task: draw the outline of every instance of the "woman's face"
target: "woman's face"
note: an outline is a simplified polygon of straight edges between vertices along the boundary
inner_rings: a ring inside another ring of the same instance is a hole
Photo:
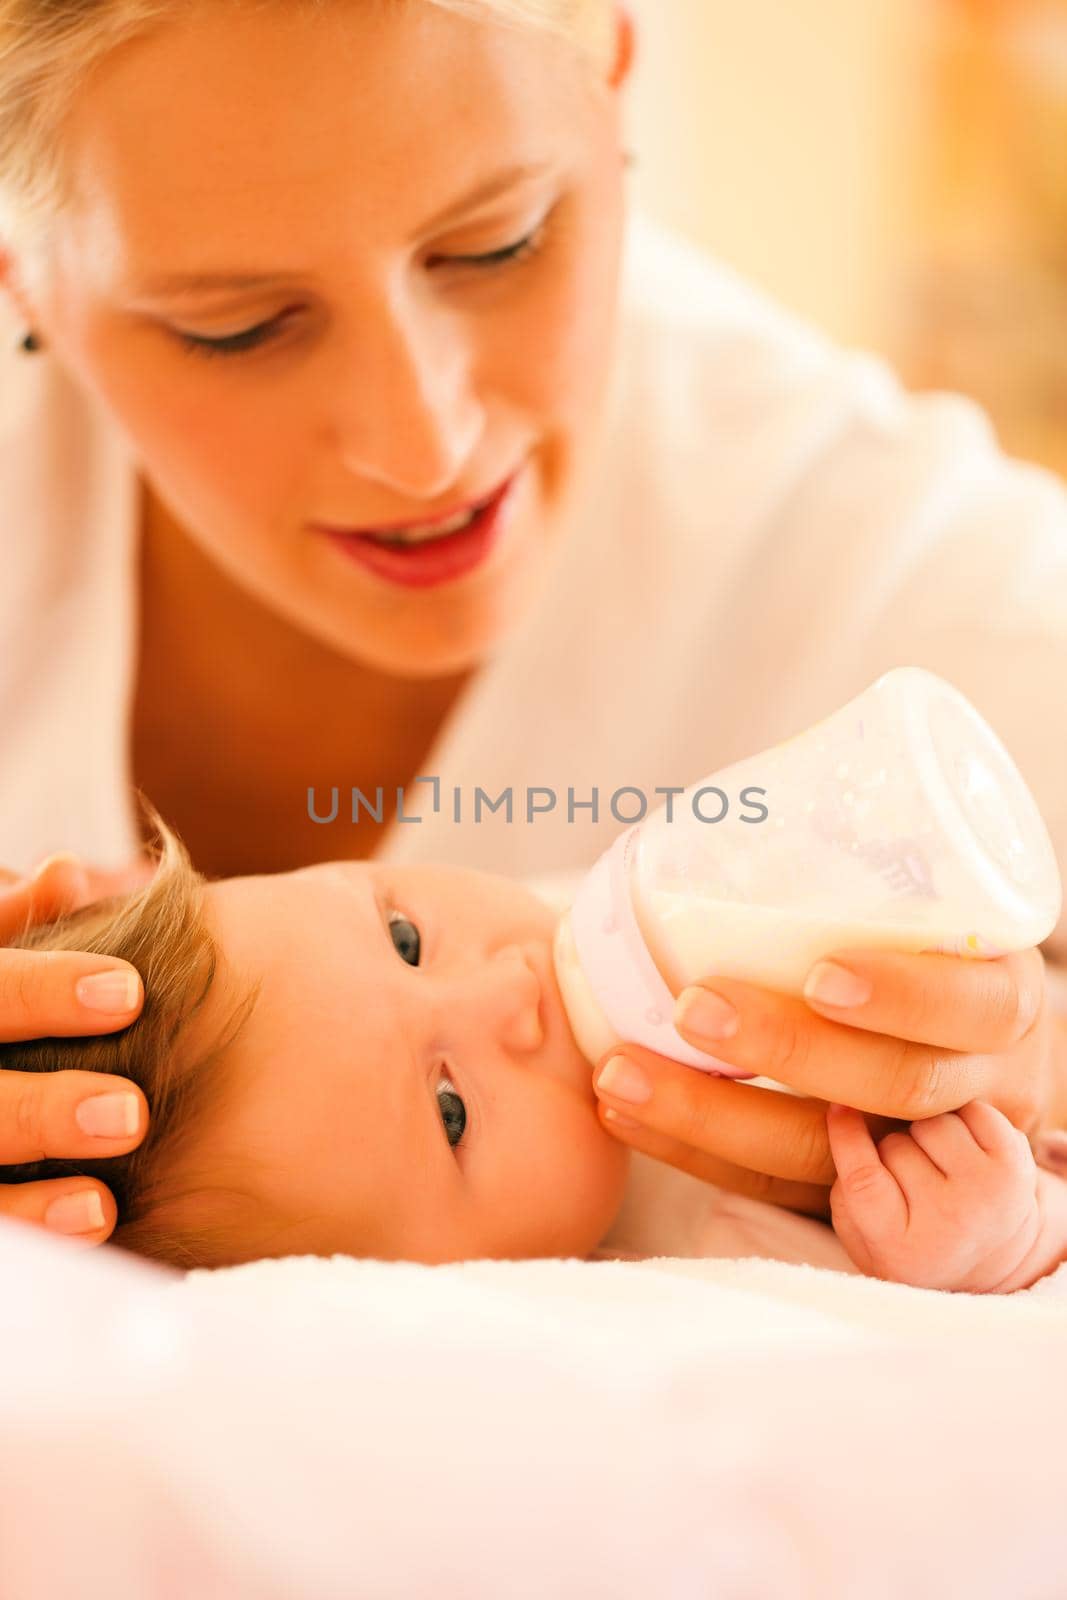
[[[302,631],[379,670],[418,679],[475,664],[531,604],[588,446],[610,367],[623,210],[618,89],[628,72],[628,33],[622,27],[619,66],[601,79],[568,43],[533,29],[503,27],[414,0],[398,5],[257,9],[202,5],[115,51],[87,78],[64,132],[75,197],[59,228],[45,298],[19,304],[54,354],[117,418],[164,510],[239,584]],[[409,587],[372,572],[313,524],[363,532],[428,523],[486,499],[515,477],[496,543],[473,571],[427,587]],[[152,282],[204,274],[251,275],[262,283],[212,287]],[[250,348],[220,354],[205,342],[238,336]]]

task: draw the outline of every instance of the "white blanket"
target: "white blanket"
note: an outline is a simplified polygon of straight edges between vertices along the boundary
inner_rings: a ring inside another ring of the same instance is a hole
[[[588,1600],[926,1597],[1021,1600],[1062,1595],[1067,1562],[1064,1444],[1067,1434],[1067,1269],[1013,1297],[946,1296],[774,1261],[474,1262],[449,1267],[301,1257],[179,1277],[109,1251],[86,1252],[15,1222],[0,1223],[0,1272],[5,1289],[0,1390],[0,1594],[26,1600],[67,1595],[158,1600],[316,1599]]]

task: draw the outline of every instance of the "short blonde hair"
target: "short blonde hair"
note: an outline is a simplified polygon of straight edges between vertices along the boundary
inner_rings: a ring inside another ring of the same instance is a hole
[[[97,902],[56,920],[24,928],[9,943],[34,950],[76,950],[126,959],[141,973],[146,998],[140,1016],[123,1031],[104,1035],[0,1043],[0,1069],[39,1072],[78,1069],[130,1078],[144,1092],[151,1116],[143,1143],[126,1155],[101,1160],[48,1158],[2,1169],[5,1183],[84,1175],[103,1181],[115,1196],[119,1216],[111,1243],[137,1254],[181,1268],[224,1265],[247,1254],[248,1237],[266,1230],[276,1221],[244,1186],[249,1172],[199,1174],[186,1158],[206,1115],[224,1103],[230,1083],[221,1058],[254,1007],[258,985],[243,994],[209,1040],[201,1041],[195,1051],[185,1048],[187,1030],[203,1005],[216,977],[220,954],[202,915],[205,879],[195,871],[183,844],[147,804],[146,813],[159,838],[157,871],[149,883],[134,893]],[[175,1159],[181,1155],[183,1178],[175,1178]],[[233,1255],[238,1232],[245,1247]]]
[[[0,0],[0,244],[28,261],[45,253],[51,224],[68,200],[60,131],[76,92],[94,66],[113,50],[181,13],[181,0]],[[599,66],[610,63],[613,40],[614,0],[418,0],[478,19],[548,29],[570,40]],[[320,10],[333,3],[367,3],[363,0],[256,0],[262,8],[285,4]],[[232,5],[250,0],[227,0]]]

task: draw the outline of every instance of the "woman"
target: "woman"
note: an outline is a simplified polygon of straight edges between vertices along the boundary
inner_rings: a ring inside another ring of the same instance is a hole
[[[974,699],[1014,750],[1067,860],[1067,756],[1047,739],[1067,661],[1067,501],[1054,479],[1000,458],[982,416],[961,400],[908,401],[876,363],[843,355],[670,237],[625,221],[621,105],[634,53],[630,17],[606,0],[408,0],[395,6],[181,7],[172,0],[104,0],[46,11],[0,0],[0,230],[10,337],[0,358],[0,472],[16,540],[0,609],[5,770],[32,776],[4,796],[4,854],[14,866],[71,847],[118,883],[140,853],[130,780],[148,793],[209,875],[289,869],[340,855],[447,861],[528,875],[583,868],[634,813],[634,795],[685,783],[817,720],[896,663],[941,670]],[[902,1120],[988,1098],[1028,1131],[1067,1124],[1067,1049],[1051,1013],[1041,950],[993,962],[855,955],[847,967],[876,984],[870,1003],[794,1002],[732,982],[714,986],[745,1003],[736,1049],[809,1099],[714,1080],[628,1050],[658,1086],[634,1129],[607,1121],[627,1144],[724,1187],[824,1215],[831,1177],[823,1100]],[[0,1074],[1,1159],[128,1151],[148,1128],[143,1100],[94,1137],[73,1122],[85,1083],[26,1084]],[[49,970],[10,950],[0,1015],[8,1035],[89,1030],[70,962]],[[107,886],[63,860],[10,890],[9,925]],[[74,1182],[5,1192],[6,1211],[40,1221],[53,1200],[74,1206]],[[112,1197],[99,1185],[81,1236],[97,1243],[115,1223]],[[141,1001],[136,983],[125,1006],[95,1014],[94,1030],[126,1025]],[[515,791],[521,814],[476,808],[476,792]],[[705,1049],[712,1035],[695,1011],[682,1031]],[[616,1078],[603,1114],[633,1105]]]

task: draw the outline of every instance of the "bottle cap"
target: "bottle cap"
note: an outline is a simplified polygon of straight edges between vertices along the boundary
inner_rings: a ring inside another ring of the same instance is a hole
[[[637,847],[638,824],[618,837],[586,876],[570,909],[571,925],[577,957],[602,1012],[620,1041],[637,1043],[661,1055],[718,1076],[743,1079],[756,1077],[687,1044],[672,1024],[675,999],[647,949],[633,906],[630,884],[634,853]]]

